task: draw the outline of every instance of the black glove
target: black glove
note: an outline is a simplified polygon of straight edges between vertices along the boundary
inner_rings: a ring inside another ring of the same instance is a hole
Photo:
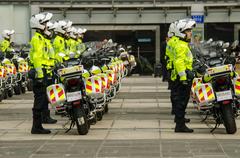
[[[28,77],[31,79],[35,79],[36,71],[36,69],[35,68],[31,68],[28,73]]]
[[[186,70],[187,78],[189,80],[193,80],[195,76],[194,72],[190,70]]]

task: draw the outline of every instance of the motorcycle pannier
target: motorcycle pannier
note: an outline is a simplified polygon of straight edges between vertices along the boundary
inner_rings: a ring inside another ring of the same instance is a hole
[[[197,104],[201,106],[202,105],[207,105],[215,100],[215,95],[211,84],[210,83],[207,83],[203,84],[199,84],[195,89],[196,100]]]
[[[240,76],[237,76],[237,77],[233,79],[234,92],[235,96],[240,97]]]
[[[48,99],[51,104],[55,106],[56,105],[62,103],[66,101],[65,91],[64,90],[64,86],[61,84],[54,84],[47,87],[47,93]]]

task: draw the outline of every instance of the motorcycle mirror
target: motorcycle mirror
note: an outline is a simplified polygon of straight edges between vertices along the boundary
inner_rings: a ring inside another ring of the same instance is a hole
[[[222,41],[218,41],[217,44],[217,46],[221,47],[222,45],[223,47],[224,42]]]
[[[232,43],[231,47],[234,49],[239,45],[239,41],[237,40],[236,40]]]
[[[227,48],[230,46],[230,43],[228,42],[225,43],[221,46],[226,49]]]
[[[133,47],[131,46],[127,46],[127,49],[131,49]]]
[[[209,44],[214,40],[211,38],[205,43]]]

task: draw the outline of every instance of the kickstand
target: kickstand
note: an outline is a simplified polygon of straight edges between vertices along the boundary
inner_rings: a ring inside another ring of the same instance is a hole
[[[220,126],[220,125],[221,124],[216,122],[215,127],[209,132],[213,133],[213,132],[216,128]]]
[[[74,121],[71,121],[71,123],[69,129],[66,130],[65,133],[69,132],[75,124]]]
[[[208,118],[209,115],[209,112],[207,112],[205,118],[200,121],[203,122]]]

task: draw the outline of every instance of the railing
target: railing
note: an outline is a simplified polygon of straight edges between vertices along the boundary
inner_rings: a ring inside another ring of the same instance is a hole
[[[124,4],[128,3],[133,4],[140,4],[144,3],[153,4],[160,3],[177,2],[220,2],[220,1],[225,3],[232,2],[239,2],[240,0],[204,0],[0,0],[0,3],[20,3],[77,3],[82,4],[80,3],[89,4],[95,3],[102,4],[100,3],[107,4],[113,4],[111,5],[118,4]]]

